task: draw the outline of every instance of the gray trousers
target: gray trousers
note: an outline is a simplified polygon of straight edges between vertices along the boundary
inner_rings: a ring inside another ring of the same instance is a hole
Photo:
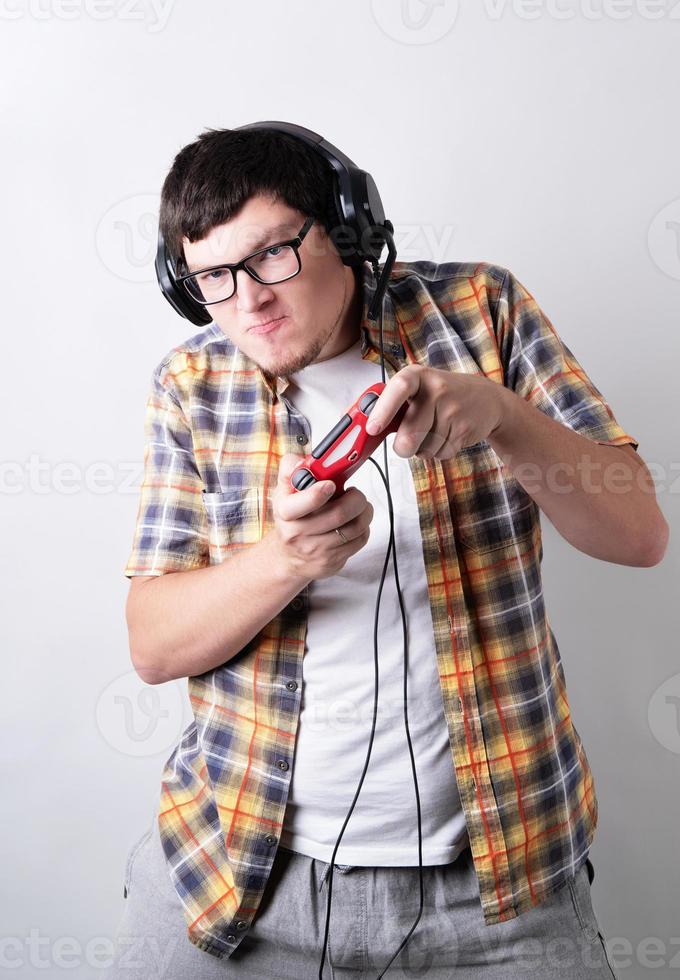
[[[329,864],[279,846],[258,913],[244,938],[231,956],[218,959],[188,942],[184,914],[167,869],[155,815],[151,826],[131,848],[126,865],[124,911],[117,930],[115,964],[103,974],[110,980],[208,980],[227,977],[249,980],[318,980],[325,929]],[[453,863],[423,867],[424,898],[422,915],[407,944],[390,965],[386,978],[505,980],[512,978],[539,980],[611,980],[615,976],[607,960],[603,939],[591,902],[592,863],[588,861],[568,883],[541,904],[503,923],[487,926],[483,923],[477,880],[469,847]],[[381,974],[417,918],[420,896],[418,867],[373,867],[333,865],[330,923],[323,977],[329,980],[371,980]]]

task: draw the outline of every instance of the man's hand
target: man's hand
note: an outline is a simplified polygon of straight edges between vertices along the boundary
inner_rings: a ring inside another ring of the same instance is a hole
[[[370,526],[374,513],[374,507],[357,487],[349,487],[331,503],[323,488],[329,487],[331,495],[335,490],[334,484],[327,480],[314,483],[301,491],[292,490],[290,478],[303,456],[286,452],[280,460],[278,479],[273,498],[274,525],[273,532],[278,543],[279,553],[288,565],[292,575],[306,576],[308,580],[327,578],[338,573],[350,558],[365,546],[370,536]],[[341,528],[344,538],[335,533],[335,528]]]
[[[395,436],[393,447],[396,454],[403,457],[415,455],[421,458],[431,457],[448,459],[456,455],[459,450],[487,438],[499,426],[502,419],[502,403],[503,387],[483,376],[458,373],[412,364],[398,371],[386,384],[371,413],[366,429],[369,434],[374,434],[386,426],[407,399],[410,404]]]

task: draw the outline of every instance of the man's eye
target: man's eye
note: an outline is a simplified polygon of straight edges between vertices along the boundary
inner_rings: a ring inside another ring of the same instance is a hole
[[[281,252],[283,247],[276,245],[269,248],[260,252],[258,257],[262,260],[268,258],[274,258],[278,257]]]
[[[213,282],[217,281],[224,276],[224,270],[218,269],[207,273],[205,273],[200,277],[200,281]]]

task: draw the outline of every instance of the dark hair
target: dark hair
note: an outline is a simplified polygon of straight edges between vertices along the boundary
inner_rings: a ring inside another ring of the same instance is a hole
[[[320,221],[328,232],[340,222],[334,205],[333,190],[334,174],[331,166],[310,147],[288,134],[265,129],[237,130],[209,128],[200,134],[197,140],[181,149],[176,156],[163,184],[160,203],[159,226],[174,262],[180,266],[184,265],[182,242],[183,236],[193,242],[205,237],[212,229],[234,217],[249,198],[258,193],[268,193],[297,210]]]

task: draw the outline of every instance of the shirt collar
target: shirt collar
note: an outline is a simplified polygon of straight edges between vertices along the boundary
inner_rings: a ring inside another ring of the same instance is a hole
[[[369,262],[364,262],[361,267],[362,315],[360,326],[361,338],[360,352],[363,359],[367,358],[370,347],[380,352],[380,317],[373,321],[368,319],[368,310],[377,286],[377,279]],[[385,348],[397,362],[401,362],[405,356],[399,333],[399,326],[388,284],[383,301],[383,342]],[[286,376],[272,376],[263,371],[260,366],[256,365],[261,380],[273,395],[280,396],[291,383]]]

